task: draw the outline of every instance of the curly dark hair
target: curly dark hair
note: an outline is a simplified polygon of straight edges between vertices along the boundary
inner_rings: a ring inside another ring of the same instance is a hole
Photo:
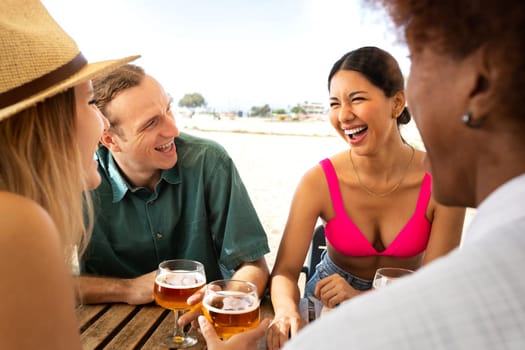
[[[525,97],[525,0],[474,0],[468,1],[446,0],[373,0],[373,3],[378,3],[385,8],[406,40],[412,52],[417,52],[425,47],[429,47],[436,52],[446,55],[454,59],[462,59],[480,49],[485,49],[492,62],[497,62],[499,78],[495,83],[499,96],[496,104],[502,114],[515,115],[522,109],[522,104]]]

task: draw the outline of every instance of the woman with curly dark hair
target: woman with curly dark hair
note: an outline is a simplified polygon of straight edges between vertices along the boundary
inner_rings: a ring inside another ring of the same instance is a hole
[[[404,34],[411,56],[411,68],[407,85],[408,104],[428,152],[423,163],[433,176],[433,192],[439,203],[451,206],[478,207],[477,214],[468,228],[463,246],[458,250],[420,270],[411,277],[399,281],[392,287],[348,303],[300,334],[290,348],[307,349],[330,348],[391,349],[476,349],[525,348],[525,283],[521,277],[521,268],[525,263],[525,117],[523,110],[525,90],[525,2],[504,0],[452,1],[424,1],[380,0]]]
[[[286,345],[289,349],[525,349],[525,285],[522,268],[525,264],[525,116],[522,106],[525,96],[525,2],[521,0],[487,0],[467,1],[445,0],[376,0],[387,9],[408,44],[412,61],[407,90],[408,104],[428,152],[423,163],[432,175],[434,198],[443,205],[477,207],[477,213],[469,227],[462,247],[422,268],[410,277],[403,278],[387,288],[352,299],[303,330]],[[210,350],[221,348],[208,346]]]

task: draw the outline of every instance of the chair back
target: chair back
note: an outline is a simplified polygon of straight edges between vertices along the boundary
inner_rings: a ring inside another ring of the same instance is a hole
[[[320,261],[322,252],[326,249],[326,245],[324,229],[324,225],[320,225],[315,228],[310,245],[308,254],[306,260],[306,262],[301,271],[306,274],[306,280],[308,281],[313,274],[317,265]]]

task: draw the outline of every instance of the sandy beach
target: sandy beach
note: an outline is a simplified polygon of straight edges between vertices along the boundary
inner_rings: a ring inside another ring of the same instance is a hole
[[[278,247],[286,221],[291,200],[296,187],[302,175],[321,160],[348,148],[344,140],[338,137],[328,121],[281,122],[247,118],[232,120],[214,120],[208,117],[199,118],[177,118],[178,124],[182,131],[198,136],[215,140],[224,146],[234,161],[246,186],[268,236],[271,253],[267,255],[268,264],[273,267]],[[419,148],[423,148],[417,129],[410,125],[402,131],[406,141]],[[468,226],[474,211],[469,209],[464,227]]]

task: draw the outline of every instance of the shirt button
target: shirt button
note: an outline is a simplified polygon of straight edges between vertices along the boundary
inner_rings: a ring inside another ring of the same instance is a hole
[[[163,238],[163,234],[159,232],[157,233],[155,234],[157,235],[155,235],[157,239],[162,239]]]

